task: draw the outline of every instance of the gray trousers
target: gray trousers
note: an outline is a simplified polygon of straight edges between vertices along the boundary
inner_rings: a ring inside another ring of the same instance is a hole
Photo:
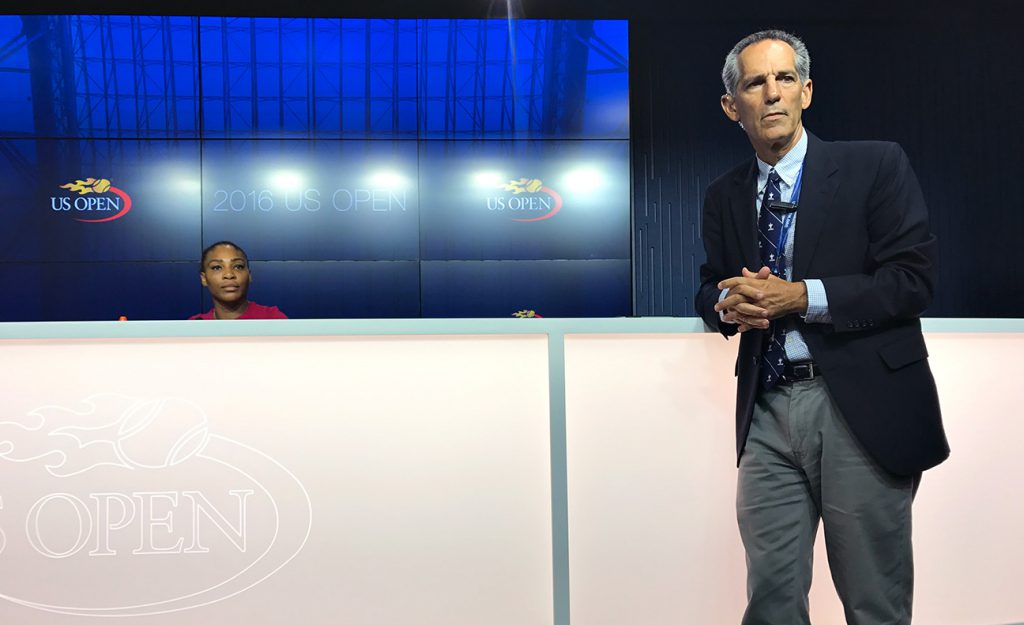
[[[820,378],[777,387],[759,396],[745,448],[740,460],[737,495],[737,514],[741,537],[746,551],[748,604],[742,625],[809,625],[808,595],[812,574],[813,546],[820,518],[823,523],[829,564],[836,589],[843,604],[848,625],[909,625],[911,621],[913,578],[911,535],[911,506],[918,481],[917,477],[896,477],[879,468],[851,434]]]

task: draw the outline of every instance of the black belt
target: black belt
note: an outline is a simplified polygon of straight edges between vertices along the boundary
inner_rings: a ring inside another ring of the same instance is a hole
[[[783,384],[788,384],[801,381],[809,380],[822,376],[822,371],[820,367],[812,362],[801,362],[799,363],[787,363],[779,382]]]

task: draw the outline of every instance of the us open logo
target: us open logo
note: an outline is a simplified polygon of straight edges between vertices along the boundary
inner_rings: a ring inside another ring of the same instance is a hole
[[[489,211],[506,215],[514,221],[523,222],[534,222],[552,218],[561,210],[563,203],[561,196],[553,189],[544,185],[543,181],[539,179],[520,178],[499,186],[506,194],[491,196],[487,198],[487,207]]]
[[[50,196],[52,211],[72,213],[76,221],[91,223],[109,222],[123,217],[131,210],[132,200],[128,193],[121,189],[113,186],[108,179],[91,177],[58,186],[69,191],[68,195]]]
[[[30,608],[67,615],[121,617],[168,613],[210,605],[246,591],[276,573],[303,549],[312,528],[312,507],[306,488],[286,467],[256,449],[209,431],[207,413],[197,404],[179,397],[142,398],[104,392],[87,398],[77,406],[42,406],[16,418],[0,422],[0,469],[5,474],[0,497],[0,558],[6,570],[20,573],[4,577],[0,598]]]

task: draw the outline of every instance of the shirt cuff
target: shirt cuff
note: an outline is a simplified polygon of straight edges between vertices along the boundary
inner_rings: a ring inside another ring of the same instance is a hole
[[[725,319],[725,311],[719,311],[719,317],[721,322],[735,324],[738,322]],[[721,291],[718,301],[720,302],[728,295],[729,289],[727,288]]]
[[[825,289],[821,280],[815,279],[807,279],[803,281],[806,287],[807,293],[808,305],[806,313],[802,316],[805,322],[810,323],[831,323],[832,319],[828,306],[827,295]]]

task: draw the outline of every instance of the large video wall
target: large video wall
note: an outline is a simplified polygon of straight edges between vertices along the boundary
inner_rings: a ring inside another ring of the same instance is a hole
[[[627,25],[625,21],[381,20],[107,16],[0,16],[0,70],[6,81],[0,93],[0,288],[6,296],[0,320],[179,319],[210,308],[197,276],[201,248],[222,238],[237,241],[249,252],[254,279],[249,299],[278,306],[292,317],[504,317],[526,309],[544,316],[615,316],[631,314]]]

